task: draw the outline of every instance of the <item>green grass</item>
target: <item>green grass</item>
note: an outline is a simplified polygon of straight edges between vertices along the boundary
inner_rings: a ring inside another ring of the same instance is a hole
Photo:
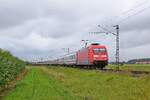
[[[131,70],[144,71],[150,71],[150,64],[125,64],[122,66],[120,66],[120,69],[123,70]],[[116,65],[111,65],[111,64],[107,67],[115,69],[116,67]]]
[[[8,95],[8,96],[5,97],[4,100],[70,100],[74,99],[74,96],[67,91],[58,84],[57,83],[51,76],[49,76],[45,73],[39,68],[33,68],[29,69],[29,71],[27,75],[22,81],[18,82],[16,89],[12,90]]]
[[[100,72],[95,70],[84,70],[71,68],[57,67],[48,67],[50,68],[44,67],[39,67],[35,68],[30,68],[28,73],[27,75],[22,81],[18,82],[18,83],[17,87],[10,92],[5,98],[4,100],[74,100],[72,99],[79,100],[150,100],[150,76],[140,77],[140,78],[128,76],[129,75],[119,75],[117,74]]]

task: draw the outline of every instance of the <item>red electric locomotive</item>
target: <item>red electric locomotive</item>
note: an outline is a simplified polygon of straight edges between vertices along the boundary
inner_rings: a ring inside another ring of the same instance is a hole
[[[78,66],[84,66],[93,67],[104,68],[108,63],[108,56],[106,47],[102,45],[95,43],[93,44],[91,44],[91,45],[76,52],[76,54],[72,55],[68,55],[62,58],[54,60],[55,61],[51,61],[51,64],[58,65],[70,65],[68,66],[72,65],[75,66],[73,65]]]
[[[108,55],[106,47],[102,45],[100,45],[96,43],[94,44],[92,44],[86,48],[82,48],[84,49],[78,51],[76,55],[76,65],[84,65],[82,66],[86,65],[88,66],[95,67],[104,68],[108,63]]]

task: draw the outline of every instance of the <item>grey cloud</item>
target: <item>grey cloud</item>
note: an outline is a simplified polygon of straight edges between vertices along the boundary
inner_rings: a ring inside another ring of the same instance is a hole
[[[97,41],[108,46],[109,50],[110,58],[114,60],[115,42],[115,37],[111,35],[106,36],[104,35],[94,35],[96,36],[89,35],[89,32],[94,31],[103,31],[97,27],[98,24],[105,25],[109,25],[115,23],[114,17],[124,10],[126,10],[132,4],[131,0],[116,0],[114,3],[114,0],[108,0],[104,1],[98,0],[90,1],[92,0],[58,0],[60,1],[54,0],[12,0],[14,1],[6,0],[1,0],[0,3],[0,34],[1,34],[0,41],[0,47],[7,49],[11,51],[16,55],[23,58],[35,58],[32,56],[38,57],[49,55],[54,56],[58,53],[58,56],[64,53],[60,48],[69,48],[73,51],[80,49],[84,44],[80,42],[83,39],[89,39],[90,42]],[[135,17],[128,20],[124,23],[120,25],[121,49],[137,48],[139,46],[145,45],[150,43],[149,38],[149,16],[148,12],[143,14],[143,16]],[[113,26],[109,27],[111,31],[112,27]],[[125,53],[130,54],[129,51]],[[135,1],[137,0],[132,0]]]
[[[15,0],[11,1],[7,0],[1,0],[0,3],[0,16],[1,14],[0,23],[1,21],[0,26],[1,29],[6,28],[7,28],[23,24],[26,21],[37,17],[39,14],[38,4],[36,3],[39,1],[35,2],[30,0]]]
[[[121,47],[125,49],[126,48],[132,48],[144,45],[146,45],[150,44],[150,35],[149,37],[150,31],[146,31],[142,30],[144,31],[137,31],[139,30],[135,31],[127,32],[123,33],[123,35],[121,35]]]
[[[142,32],[140,31],[150,30],[149,28],[150,26],[149,22],[150,24],[150,17],[149,12],[144,12],[142,13],[143,15],[140,14],[134,17],[132,17],[130,18],[129,16],[128,21],[127,19],[124,23],[120,24],[122,25],[122,31],[131,31],[136,30],[140,32]],[[148,11],[150,11],[149,9]]]
[[[129,18],[125,23],[121,24],[120,32],[121,36],[121,44],[123,45],[120,45],[124,48],[132,48],[144,45],[146,45],[150,44],[150,27],[149,29],[150,25],[150,17],[148,13],[149,12],[145,12],[145,14],[143,11],[143,15],[136,16],[132,18]],[[148,11],[150,11],[149,9]]]

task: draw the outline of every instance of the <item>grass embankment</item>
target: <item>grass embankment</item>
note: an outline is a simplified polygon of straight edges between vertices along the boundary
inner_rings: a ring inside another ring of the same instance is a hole
[[[36,68],[30,68],[28,73],[27,75],[22,81],[18,82],[16,89],[12,90],[5,98],[4,100],[70,100],[74,99],[79,100],[150,100],[150,76],[137,78],[135,77],[131,77],[127,75],[120,75],[109,73],[100,72],[95,70],[84,70],[71,68],[57,67],[48,67],[50,68],[44,67],[38,67]]]
[[[128,70],[141,71],[150,71],[150,64],[124,64],[124,65],[119,67],[121,71],[122,70]],[[111,64],[107,67],[115,69],[116,67],[116,65],[113,65]]]

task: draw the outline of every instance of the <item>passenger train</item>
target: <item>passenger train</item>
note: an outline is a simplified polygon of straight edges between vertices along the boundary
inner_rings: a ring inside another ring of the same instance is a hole
[[[79,66],[82,67],[86,66],[91,67],[101,68],[101,69],[105,67],[108,63],[108,55],[107,51],[106,46],[98,44],[99,43],[94,43],[85,48],[83,48],[80,50],[79,50],[74,54],[68,55],[64,57],[57,59],[51,61],[51,64],[54,65],[74,66],[77,67]]]

